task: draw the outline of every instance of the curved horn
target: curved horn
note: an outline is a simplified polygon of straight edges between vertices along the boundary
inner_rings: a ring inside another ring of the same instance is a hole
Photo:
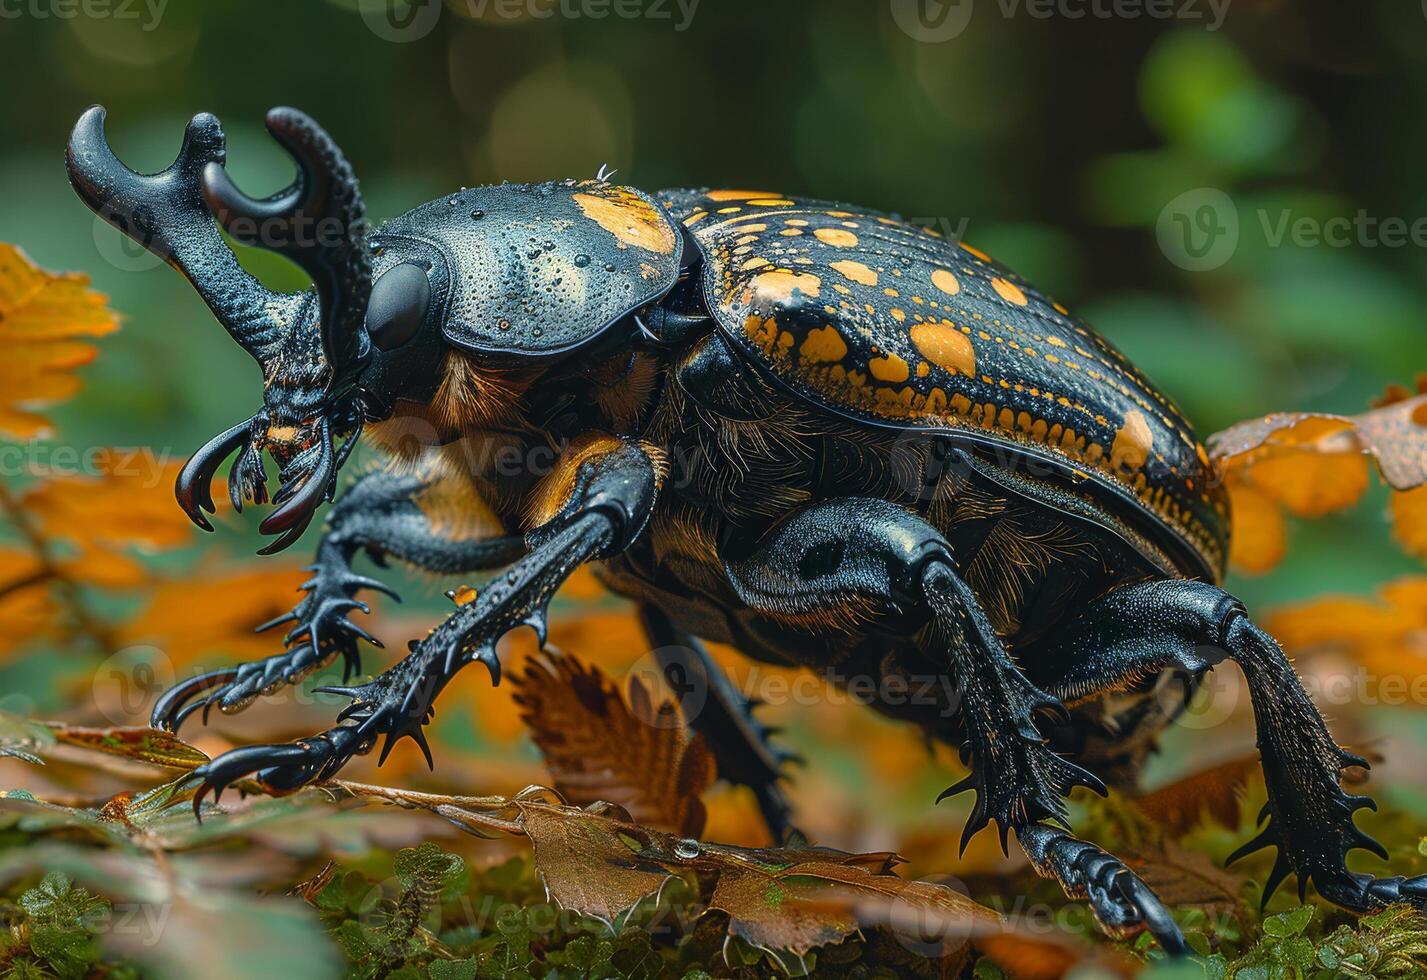
[[[212,479],[225,459],[247,442],[255,420],[251,418],[215,436],[194,453],[181,469],[175,484],[175,494],[181,507],[194,523],[204,530],[213,531],[212,525],[203,514],[205,510],[211,514],[216,512],[211,492]]]
[[[293,157],[298,167],[297,179],[287,188],[261,201],[250,197],[236,186],[218,158],[203,164],[202,185],[208,208],[235,240],[282,254],[303,268],[314,281],[320,301],[323,348],[340,384],[365,359],[370,347],[363,325],[372,284],[371,258],[367,247],[364,206],[353,171],[338,146],[314,120],[294,108],[280,107],[270,110],[265,121],[271,134]]]
[[[280,294],[269,290],[241,267],[220,234],[203,194],[202,175],[206,166],[220,166],[225,158],[225,138],[219,121],[209,113],[197,114],[188,124],[179,154],[171,165],[158,173],[142,175],[125,166],[111,150],[104,133],[105,110],[96,104],[84,112],[75,125],[65,154],[71,183],[84,203],[104,220],[183,273],[234,339],[262,364],[270,355],[279,325],[294,314],[301,294]]]

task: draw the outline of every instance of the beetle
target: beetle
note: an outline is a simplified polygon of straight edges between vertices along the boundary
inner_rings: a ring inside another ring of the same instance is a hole
[[[288,744],[237,747],[199,768],[194,807],[242,777],[281,793],[333,776],[352,756],[411,737],[432,761],[423,730],[440,691],[462,666],[480,660],[498,683],[497,640],[522,624],[545,636],[548,600],[575,568],[590,563],[610,589],[634,600],[651,644],[728,779],[750,786],[775,837],[787,833],[792,815],[780,781],[787,758],[698,639],[726,642],[763,661],[885,681],[946,680],[935,698],[878,698],[875,707],[959,748],[971,775],[945,793],[976,792],[961,844],[992,821],[1071,896],[1087,899],[1102,926],[1117,935],[1148,928],[1170,952],[1187,947],[1156,895],[1120,860],[1069,832],[1065,798],[1076,787],[1132,786],[1139,765],[1211,667],[1232,660],[1248,681],[1268,795],[1263,831],[1235,855],[1277,847],[1266,896],[1290,873],[1348,910],[1427,899],[1427,876],[1380,878],[1346,869],[1350,848],[1386,853],[1353,820],[1372,800],[1342,790],[1342,770],[1367,763],[1338,746],[1279,646],[1222,587],[1230,522],[1225,494],[1188,420],[1123,355],[1086,324],[984,253],[887,213],[767,193],[701,189],[648,193],[598,178],[463,189],[369,229],[353,170],[326,131],[296,109],[272,109],[266,125],[298,165],[293,185],[261,201],[244,194],[226,174],[223,130],[211,114],[193,118],[174,164],[153,176],[128,170],[106,145],[103,108],[91,107],[77,122],[66,154],[71,182],[86,205],[183,273],[264,374],[263,407],[200,448],[178,476],[177,500],[197,525],[210,530],[211,480],[229,455],[232,506],[267,502],[262,454],[278,464],[280,485],[260,529],[288,547],[332,498],[302,600],[266,628],[292,624],[277,655],[181,681],[154,705],[152,724],[172,731],[197,710],[232,712],[342,656],[348,679],[360,672],[359,643],[376,641],[350,618],[364,590],[391,591],[351,568],[359,551],[445,574],[504,568],[374,680],[324,689],[351,699],[331,729]],[[243,270],[218,231],[291,258],[313,278],[309,291],[276,295]],[[338,473],[360,434],[390,459],[336,496]]]

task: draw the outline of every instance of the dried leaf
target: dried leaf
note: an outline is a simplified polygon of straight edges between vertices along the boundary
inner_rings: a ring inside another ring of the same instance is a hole
[[[1198,773],[1192,774],[1133,800],[1134,806],[1162,828],[1174,835],[1179,835],[1191,830],[1206,815],[1226,827],[1235,827],[1238,822],[1240,797],[1247,782],[1260,771],[1258,756],[1250,755],[1233,759]]]
[[[31,409],[36,404],[54,403],[75,393],[81,384],[70,372],[96,357],[97,348],[73,338],[102,336],[119,328],[116,316],[106,307],[106,298],[88,288],[89,278],[74,274],[55,275],[37,268],[20,249],[0,242],[0,344],[7,352],[0,365],[0,431],[22,440],[47,434],[49,421]]]
[[[1205,853],[1184,848],[1172,840],[1165,839],[1154,852],[1140,855],[1133,863],[1137,873],[1167,906],[1193,906],[1212,912],[1230,912],[1240,908],[1242,887],[1247,877],[1223,869]]]
[[[648,687],[637,677],[630,677],[627,698],[621,697],[614,683],[597,667],[587,665],[567,654],[551,653],[527,659],[516,700],[522,707],[522,718],[542,752],[558,793],[581,806],[603,800],[622,805],[637,823],[692,837],[702,832],[706,815],[700,796],[713,782],[716,774],[712,755],[702,737],[689,733],[676,705],[670,699],[655,703]]]
[[[1389,502],[1394,536],[1403,549],[1416,557],[1427,560],[1427,487],[1419,487],[1411,490],[1393,493]]]

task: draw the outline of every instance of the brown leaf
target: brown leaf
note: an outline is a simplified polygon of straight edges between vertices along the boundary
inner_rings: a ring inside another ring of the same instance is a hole
[[[715,781],[713,757],[702,737],[690,734],[676,705],[668,699],[655,703],[648,687],[637,676],[629,679],[627,697],[621,697],[614,683],[596,666],[586,665],[571,655],[551,651],[527,659],[515,700],[555,782],[555,789],[570,801],[583,805],[603,800],[619,804],[640,824],[692,837],[702,832],[706,815],[700,796]]]
[[[1230,760],[1207,770],[1184,777],[1157,790],[1133,799],[1134,806],[1161,827],[1175,835],[1183,834],[1199,823],[1206,815],[1227,827],[1235,827],[1238,823],[1239,799],[1248,780],[1259,772],[1260,764],[1256,754]]]
[[[77,392],[81,383],[70,372],[95,358],[96,347],[73,338],[102,336],[119,328],[116,316],[106,306],[106,298],[88,288],[89,278],[73,274],[56,275],[37,268],[20,249],[0,242],[0,343],[6,353],[0,364],[0,429],[20,440],[46,435],[50,422],[31,408],[36,404],[57,402]]]
[[[1231,912],[1241,907],[1241,889],[1246,878],[1224,869],[1203,852],[1189,850],[1166,838],[1158,850],[1138,856],[1134,863],[1136,872],[1167,906],[1195,906],[1212,912]]]
[[[825,848],[743,848],[696,841],[634,824],[617,808],[599,806],[583,809],[550,800],[553,792],[532,786],[514,798],[452,798],[338,781],[334,786],[355,796],[431,810],[469,831],[526,834],[533,843],[536,867],[552,899],[563,906],[610,921],[655,892],[673,875],[694,876],[715,883],[707,905],[729,915],[728,932],[760,948],[801,958],[816,945],[840,941],[859,928],[884,925],[924,944],[927,936],[909,934],[931,920],[939,923],[948,954],[982,935],[1005,928],[997,914],[942,885],[904,880],[889,871],[899,859],[887,852],[856,854]]]

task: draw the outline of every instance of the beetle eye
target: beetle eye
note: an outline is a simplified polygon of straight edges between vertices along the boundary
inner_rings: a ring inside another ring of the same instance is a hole
[[[410,341],[420,329],[430,303],[431,289],[426,273],[420,266],[405,262],[385,272],[372,287],[365,320],[366,329],[373,343],[379,350],[390,351]]]

